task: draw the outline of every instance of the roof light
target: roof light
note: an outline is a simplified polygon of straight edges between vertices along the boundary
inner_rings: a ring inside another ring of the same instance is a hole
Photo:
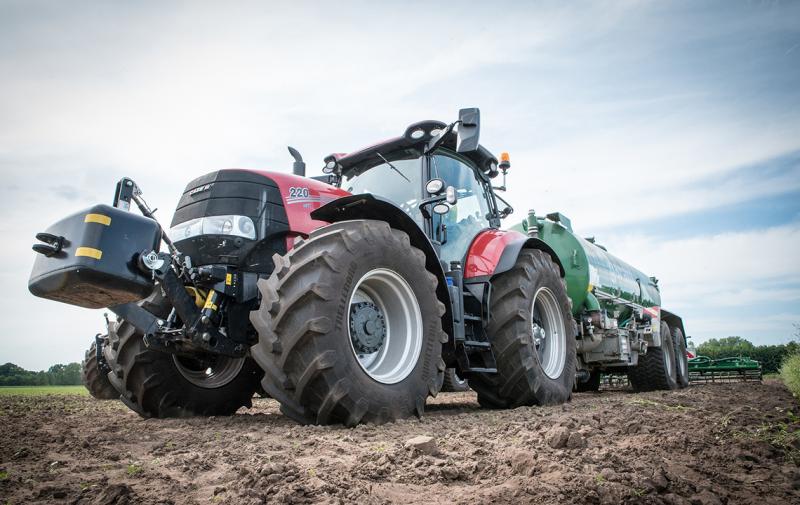
[[[508,152],[502,152],[500,157],[501,159],[501,163],[500,161],[499,167],[504,173],[509,169],[511,165],[510,162],[510,157]]]

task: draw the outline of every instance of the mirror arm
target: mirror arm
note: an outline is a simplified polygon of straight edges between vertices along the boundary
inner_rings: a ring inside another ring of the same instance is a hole
[[[427,207],[431,205],[445,200],[447,195],[441,194],[422,200],[418,205],[418,207],[423,214],[426,219],[430,219],[431,215]]]
[[[506,205],[506,209],[503,210],[498,212],[498,216],[502,219],[513,213],[514,211],[513,207],[504,199],[498,195],[496,193],[494,197],[498,199]]]
[[[501,169],[503,176],[503,184],[500,186],[494,187],[493,185],[493,189],[501,191],[507,191],[506,181],[507,169]]]

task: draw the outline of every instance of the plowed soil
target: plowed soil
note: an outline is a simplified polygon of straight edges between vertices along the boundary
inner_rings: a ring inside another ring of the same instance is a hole
[[[780,382],[693,386],[683,391],[636,394],[624,390],[576,394],[569,405],[497,411],[479,409],[473,393],[443,393],[429,403],[426,417],[381,426],[337,427],[298,426],[280,414],[274,400],[256,399],[253,408],[228,418],[142,419],[115,400],[103,402],[80,396],[0,396],[0,504],[45,503],[103,504],[144,503],[206,504],[317,503],[499,503],[636,503],[667,504],[800,503],[800,408]],[[434,446],[408,447],[407,440],[420,436],[432,436]]]

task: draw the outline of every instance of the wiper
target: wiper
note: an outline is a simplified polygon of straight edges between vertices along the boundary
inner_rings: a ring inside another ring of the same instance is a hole
[[[408,182],[412,182],[396,167],[384,157],[381,153],[377,152],[375,153],[389,166],[401,176]]]

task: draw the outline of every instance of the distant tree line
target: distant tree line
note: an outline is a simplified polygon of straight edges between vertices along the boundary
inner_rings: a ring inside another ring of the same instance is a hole
[[[786,357],[800,352],[800,343],[791,340],[788,344],[768,345],[755,345],[743,337],[734,336],[723,338],[711,339],[698,345],[696,349],[696,354],[714,359],[739,356],[748,357],[760,362],[764,373],[777,373]]]
[[[50,385],[78,385],[82,384],[81,377],[80,363],[58,364],[52,366],[46,371],[35,372],[26,370],[12,363],[7,363],[0,366],[0,386],[27,386]]]

